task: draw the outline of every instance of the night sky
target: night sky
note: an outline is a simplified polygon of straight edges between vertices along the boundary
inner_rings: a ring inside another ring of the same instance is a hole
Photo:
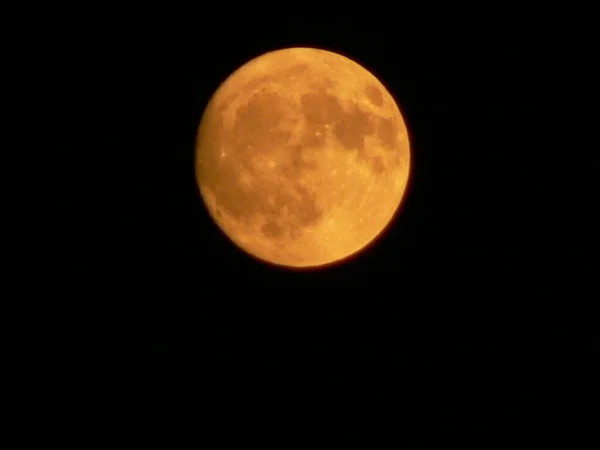
[[[572,50],[560,52],[561,39],[551,27],[524,19],[446,21],[443,16],[409,16],[376,24],[360,18],[337,20],[289,18],[282,23],[231,29],[206,15],[190,14],[172,20],[155,11],[150,19],[125,19],[84,47],[81,73],[92,74],[78,101],[98,106],[85,128],[98,136],[94,164],[102,167],[98,184],[69,193],[75,207],[85,210],[67,234],[79,238],[62,252],[72,255],[77,278],[70,284],[90,310],[80,327],[99,329],[92,342],[115,389],[140,409],[170,416],[182,428],[179,436],[193,435],[201,425],[227,440],[240,434],[237,427],[246,424],[258,434],[285,422],[291,410],[305,418],[294,426],[332,428],[338,420],[348,424],[374,422],[382,433],[441,440],[478,431],[496,433],[500,423],[513,430],[530,429],[532,418],[571,398],[587,398],[571,380],[589,378],[598,350],[588,312],[598,258],[586,233],[593,230],[590,167],[585,153],[575,152],[577,135],[563,132],[579,110],[560,103],[579,96],[579,81],[560,74],[572,73],[576,58]],[[295,272],[262,264],[235,247],[209,218],[194,179],[194,138],[205,105],[220,83],[239,66],[264,52],[290,46],[317,47],[344,54],[368,68],[388,87],[404,114],[412,145],[412,173],[402,210],[385,235],[360,256],[343,265],[318,271]],[[99,53],[108,64],[91,64]]]

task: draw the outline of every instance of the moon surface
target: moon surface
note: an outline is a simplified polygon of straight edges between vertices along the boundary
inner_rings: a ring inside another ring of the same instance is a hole
[[[411,155],[406,125],[394,99],[379,80],[359,64],[342,55],[314,48],[288,48],[267,53],[248,62],[227,78],[214,94],[204,111],[197,134],[195,166],[197,183],[209,213],[220,228],[238,247],[262,261],[286,267],[311,267],[327,265],[345,259],[367,247],[386,227],[398,211],[408,183]]]

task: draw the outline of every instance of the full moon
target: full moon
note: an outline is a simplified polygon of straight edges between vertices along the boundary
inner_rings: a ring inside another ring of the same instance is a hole
[[[196,177],[201,196],[211,216],[222,231],[242,250],[260,260],[274,265],[299,268],[323,266],[347,259],[364,249],[379,236],[398,212],[408,184],[411,155],[406,125],[393,97],[376,77],[360,65],[345,56],[315,48],[288,48],[264,54],[246,63],[227,78],[216,91],[205,108],[197,134],[195,162]]]

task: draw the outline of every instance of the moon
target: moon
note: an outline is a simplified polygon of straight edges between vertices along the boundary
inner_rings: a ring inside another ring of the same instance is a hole
[[[411,158],[407,127],[395,99],[376,77],[356,62],[339,54],[315,48],[287,48],[266,53],[244,64],[222,83],[211,98],[202,115],[196,140],[195,171],[200,194],[212,218],[229,239],[245,252],[266,263],[293,268],[326,266],[357,255],[378,237],[398,212],[408,184]]]

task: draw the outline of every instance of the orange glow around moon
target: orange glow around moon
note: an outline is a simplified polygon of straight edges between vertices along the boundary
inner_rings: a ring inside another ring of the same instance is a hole
[[[260,260],[277,265],[291,267],[316,267],[343,260],[367,247],[385,228],[397,213],[406,189],[410,170],[410,151],[406,125],[395,101],[378,79],[354,61],[329,51],[307,48],[290,48],[267,53],[246,63],[225,80],[212,97],[201,118],[196,147],[196,176],[201,195],[212,217],[224,233],[239,247]]]

